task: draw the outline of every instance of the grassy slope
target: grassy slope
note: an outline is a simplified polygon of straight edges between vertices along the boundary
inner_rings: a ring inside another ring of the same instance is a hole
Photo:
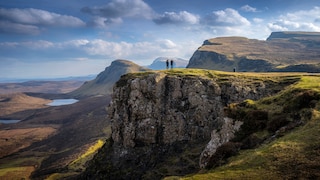
[[[318,59],[319,51],[315,49],[309,47],[306,49],[307,44],[305,44],[299,41],[293,41],[289,39],[279,39],[271,41],[264,41],[252,39],[248,39],[243,37],[220,37],[216,38],[207,40],[212,44],[203,46],[198,50],[205,51],[210,51],[215,52],[226,55],[230,60],[235,59],[235,57],[245,57],[249,59],[262,59],[267,60],[274,63],[289,64],[314,63],[318,63]],[[314,42],[318,42],[318,39],[313,39]],[[306,50],[309,53],[306,56]]]
[[[278,131],[278,135],[276,139],[267,141],[261,145],[254,149],[241,150],[238,155],[228,159],[226,164],[219,167],[208,170],[203,170],[196,174],[183,177],[169,177],[166,179],[297,179],[301,178],[314,179],[320,177],[320,146],[320,105],[319,101],[320,83],[320,77],[316,75],[285,74],[280,74],[289,78],[296,77],[301,77],[300,81],[284,90],[274,96],[265,98],[256,102],[249,100],[245,102],[251,106],[247,106],[246,110],[251,109],[268,111],[268,120],[272,119],[275,115],[284,114],[283,118],[288,118],[288,122],[293,122],[292,117],[293,114],[298,114],[303,125],[288,131]],[[271,137],[270,132],[263,129],[255,131],[256,135]],[[275,120],[270,122],[277,123]],[[309,95],[312,95],[311,99]]]

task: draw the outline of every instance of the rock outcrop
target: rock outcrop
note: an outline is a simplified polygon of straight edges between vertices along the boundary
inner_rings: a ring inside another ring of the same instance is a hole
[[[246,82],[230,78],[230,83],[224,84],[220,84],[214,80],[206,78],[196,77],[183,77],[168,75],[164,73],[152,73],[146,76],[129,78],[124,77],[117,83],[114,89],[113,98],[109,110],[109,114],[112,121],[112,137],[116,145],[127,148],[132,148],[138,146],[147,146],[153,144],[170,144],[179,141],[191,141],[201,139],[209,139],[212,130],[221,128],[225,122],[223,113],[223,109],[225,105],[231,102],[238,102],[247,98],[254,99],[260,98],[268,94],[265,83],[261,83],[253,85],[245,85]]]
[[[294,71],[299,72],[320,72],[319,60],[320,54],[319,48],[320,46],[320,33],[316,32],[273,32],[266,41],[253,39],[249,39],[242,37],[220,37],[211,39],[204,41],[203,45],[196,50],[191,58],[187,67],[190,68],[197,68],[230,71],[236,70],[237,71],[244,71],[267,72],[269,71],[290,72]]]
[[[190,144],[198,142],[205,142],[209,144],[202,147],[203,153],[199,152],[198,157],[200,160],[200,167],[205,167],[208,162],[218,147],[232,139],[241,126],[242,122],[226,117],[224,113],[224,108],[229,103],[242,101],[248,98],[253,99],[258,99],[269,95],[275,93],[273,81],[255,81],[254,78],[241,78],[234,76],[219,78],[208,72],[208,76],[176,74],[172,71],[168,72],[152,72],[124,75],[115,85],[112,100],[108,109],[108,113],[110,117],[112,125],[112,144],[106,154],[102,155],[103,162],[110,163],[105,167],[113,167],[113,169],[125,170],[125,173],[121,171],[122,178],[131,177],[140,179],[143,174],[163,161],[163,157],[174,149],[177,144]],[[89,177],[104,177],[99,172],[104,170],[92,170],[91,173],[98,173]],[[109,168],[104,172],[109,172],[114,171]]]

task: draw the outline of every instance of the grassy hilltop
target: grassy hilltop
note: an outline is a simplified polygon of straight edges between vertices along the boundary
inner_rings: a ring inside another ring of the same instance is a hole
[[[267,40],[250,39],[243,37],[219,37],[206,40],[200,48],[194,53],[189,62],[188,67],[191,68],[198,68],[218,70],[231,71],[235,68],[239,71],[271,72],[320,72],[319,60],[320,34],[319,32],[290,32],[273,32]]]

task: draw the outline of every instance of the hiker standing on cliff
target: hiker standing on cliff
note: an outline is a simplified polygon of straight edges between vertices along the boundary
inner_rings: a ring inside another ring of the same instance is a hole
[[[171,70],[173,67],[173,60],[171,60],[170,62],[171,66]]]
[[[169,69],[169,60],[167,58],[166,63],[166,69]]]

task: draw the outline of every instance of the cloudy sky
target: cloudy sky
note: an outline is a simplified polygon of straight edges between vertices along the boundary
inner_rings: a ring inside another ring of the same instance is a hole
[[[99,73],[115,59],[126,59],[131,60],[140,65],[148,65],[159,56],[177,57],[189,60],[195,50],[207,39],[219,36],[245,36],[245,37],[265,40],[272,31],[320,31],[320,0],[314,0],[199,0],[195,1],[183,0],[54,0],[0,0],[0,78],[31,78],[77,76]]]

